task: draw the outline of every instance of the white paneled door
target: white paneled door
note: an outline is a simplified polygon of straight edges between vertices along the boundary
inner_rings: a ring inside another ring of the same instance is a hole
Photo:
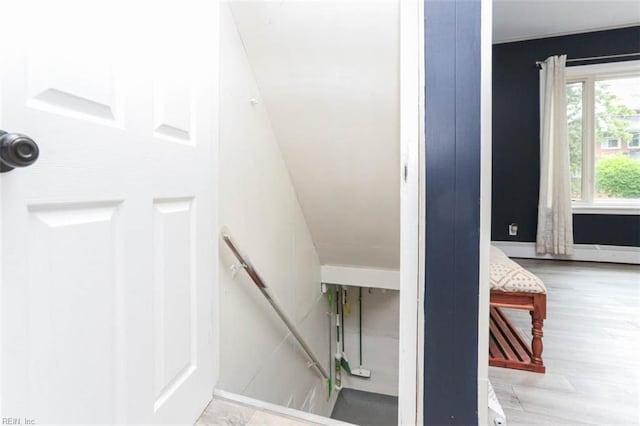
[[[34,164],[0,174],[1,229],[0,338],[0,417],[45,423],[193,423],[210,398],[216,376],[214,345],[216,267],[217,259],[215,184],[217,135],[218,12],[216,2],[201,0],[151,2],[10,0],[3,2],[0,32],[0,130],[25,134],[38,143],[40,156]]]

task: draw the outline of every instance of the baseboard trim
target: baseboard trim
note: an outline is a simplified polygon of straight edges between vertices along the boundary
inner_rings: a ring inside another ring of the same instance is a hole
[[[492,244],[501,249],[508,257],[546,259],[600,262],[634,264],[640,264],[640,247],[617,246],[607,245],[585,244],[578,244],[574,245],[574,254],[571,256],[537,255],[535,249],[535,243],[531,242],[497,241],[492,241]]]

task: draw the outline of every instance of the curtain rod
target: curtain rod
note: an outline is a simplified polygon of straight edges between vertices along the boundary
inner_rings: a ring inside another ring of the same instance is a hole
[[[596,60],[605,59],[609,59],[625,57],[636,56],[640,56],[640,52],[635,52],[633,53],[619,54],[613,55],[609,55],[589,57],[577,58],[569,59],[565,62],[579,62]],[[536,61],[536,65],[538,66],[542,65],[545,61]]]

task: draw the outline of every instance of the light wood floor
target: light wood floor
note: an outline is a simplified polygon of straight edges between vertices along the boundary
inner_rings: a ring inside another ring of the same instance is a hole
[[[214,397],[200,417],[197,421],[194,426],[218,426],[222,425],[229,426],[307,426],[315,424],[281,414],[243,404],[236,402]]]
[[[640,425],[640,266],[578,262],[514,259],[519,263],[537,275],[544,281],[548,291],[548,310],[544,328],[544,347],[543,358],[547,368],[546,375],[494,367],[490,367],[489,376],[507,417],[507,425],[536,424],[562,425],[573,424],[611,425]],[[507,310],[507,314],[530,340],[530,316],[524,311]]]

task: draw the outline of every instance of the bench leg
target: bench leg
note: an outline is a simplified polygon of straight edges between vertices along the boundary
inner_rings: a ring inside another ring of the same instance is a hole
[[[543,340],[542,342],[543,332],[542,330],[543,326],[543,319],[538,316],[535,311],[530,312],[532,319],[532,341],[531,345],[532,355],[531,363],[538,365],[543,365],[542,357],[543,347]]]

